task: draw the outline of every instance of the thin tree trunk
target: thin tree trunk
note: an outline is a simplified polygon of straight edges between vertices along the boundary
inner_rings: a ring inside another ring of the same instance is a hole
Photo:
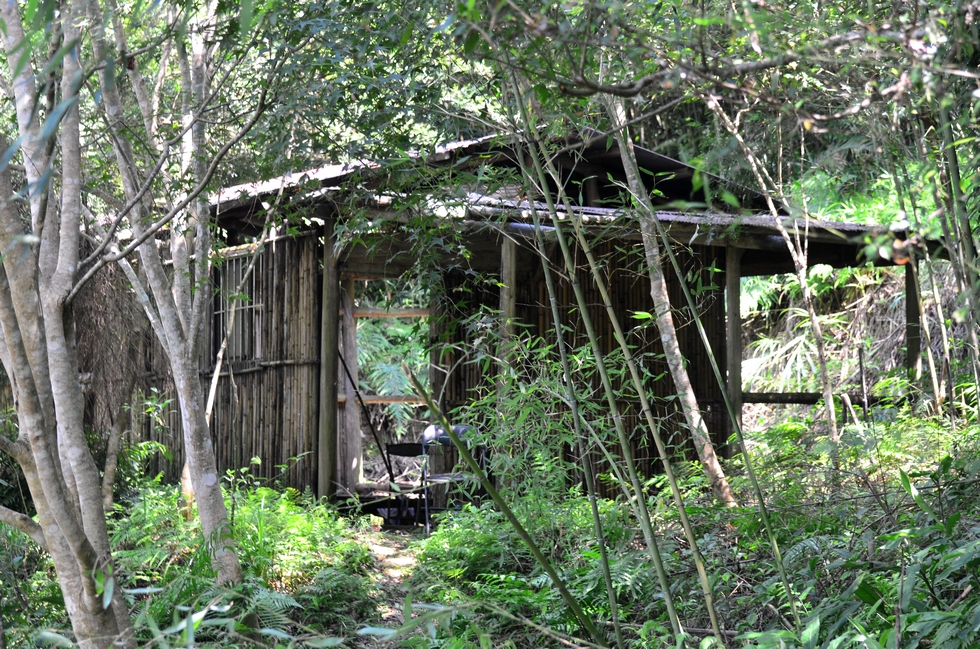
[[[560,219],[554,218],[555,230],[572,290],[579,308],[579,315],[588,338],[609,410],[633,491],[633,507],[642,531],[647,548],[653,562],[672,629],[676,637],[682,633],[679,617],[675,608],[668,578],[647,507],[643,486],[634,463],[630,442],[603,355],[591,318],[572,255],[562,229]],[[531,139],[528,144],[538,183],[543,187],[547,187],[547,179],[541,164],[540,151]],[[524,107],[522,100],[518,97],[517,103],[521,111],[521,122],[533,132],[534,127]],[[550,215],[556,213],[554,201],[550,193],[545,191],[544,195]],[[519,84],[514,79],[513,84],[516,90]],[[556,328],[561,323],[555,323]]]
[[[616,133],[630,189],[636,199],[643,243],[650,281],[650,292],[655,312],[655,321],[678,399],[705,474],[717,499],[727,507],[733,507],[737,504],[715,450],[701,412],[689,377],[673,320],[671,307],[655,223],[656,215],[645,187],[636,172],[632,140],[624,136],[621,128]],[[614,126],[621,127],[627,122],[621,101],[612,101],[609,106],[609,113],[613,118]]]
[[[205,417],[203,390],[197,368],[197,359],[195,354],[190,359],[184,357],[175,361],[172,368],[175,386],[180,407],[186,458],[203,531],[212,549],[212,559],[217,575],[217,582],[223,584],[238,584],[243,576],[230,532],[230,523],[221,485],[210,430]]]
[[[941,127],[941,139],[947,162],[947,180],[953,205],[954,230],[958,231],[957,243],[962,251],[963,273],[966,284],[966,296],[970,314],[968,331],[971,366],[975,385],[980,386],[980,341],[977,334],[977,325],[980,320],[980,307],[977,294],[980,284],[978,279],[976,246],[973,237],[973,232],[961,186],[960,166],[947,104],[943,101],[945,90],[941,78],[937,78],[936,84],[938,109]]]
[[[940,333],[940,339],[943,352],[942,367],[936,368],[931,346],[927,316],[923,299],[920,292],[921,319],[927,339],[931,373],[936,375],[933,379],[938,415],[941,411],[945,400],[945,384],[951,377],[945,378],[945,370],[949,365],[951,355],[949,342],[933,259],[926,245],[924,252],[926,275],[932,293],[933,301]],[[896,188],[905,186],[916,231],[923,232],[918,203],[912,190],[908,170],[903,160],[899,156],[898,161],[902,174],[901,182],[894,170]],[[954,403],[947,404],[951,410],[951,417],[955,416]],[[917,148],[923,141],[916,135]],[[937,199],[937,205],[942,203]]]
[[[738,142],[764,195],[775,226],[783,239],[792,258],[802,296],[809,315],[811,331],[813,335],[818,357],[818,363],[828,427],[828,437],[833,445],[832,454],[835,470],[838,465],[840,437],[837,425],[832,383],[827,366],[825,348],[822,330],[807,279],[807,253],[806,244],[794,240],[783,224],[779,212],[774,203],[769,188],[770,184],[779,191],[782,202],[787,203],[780,188],[773,183],[771,178],[766,182],[768,174],[745,142],[737,128],[715,99],[705,96],[705,102],[718,117],[726,129]]]
[[[142,301],[152,322],[169,359],[176,389],[183,428],[185,456],[204,534],[211,545],[212,561],[219,583],[229,584],[241,582],[241,570],[229,530],[229,523],[209,429],[205,417],[205,399],[198,372],[198,349],[202,331],[201,322],[210,294],[206,286],[210,271],[210,234],[207,208],[199,192],[189,197],[189,212],[180,220],[175,220],[170,229],[173,273],[168,275],[153,238],[144,238],[139,252],[153,302]],[[204,143],[204,126],[196,112],[205,104],[207,64],[201,29],[199,25],[187,35],[192,41],[192,61],[188,63],[185,49],[178,47],[182,65],[189,71],[183,80],[188,93],[183,108],[190,136],[186,141],[188,148],[183,151],[187,172],[195,187],[202,189],[208,172]],[[153,212],[152,205],[140,200],[140,182],[135,153],[128,139],[122,100],[114,77],[103,69],[100,73],[102,94],[125,194],[135,206],[131,226],[138,239],[149,234],[140,216]],[[106,57],[109,47],[104,41],[96,37],[92,43],[98,57]],[[93,3],[89,10],[91,22],[101,25],[101,17]]]
[[[61,59],[61,85],[49,77],[46,92],[38,94],[31,64],[22,65],[24,46],[31,40],[24,32],[17,3],[0,6],[5,29],[4,41],[12,74],[21,146],[28,183],[25,192],[31,213],[30,229],[25,229],[14,203],[5,199],[0,204],[0,246],[4,251],[0,282],[0,321],[4,347],[3,360],[14,390],[20,431],[17,442],[2,445],[22,467],[37,510],[45,547],[51,555],[78,645],[85,647],[104,647],[114,642],[131,647],[134,639],[128,612],[117,590],[106,607],[95,577],[110,578],[112,564],[97,470],[85,438],[82,417],[84,408],[78,375],[71,307],[66,304],[78,269],[82,176],[78,105],[70,104],[61,120],[61,133],[44,135],[38,124],[40,96],[67,104],[76,93],[81,70],[76,51]],[[78,6],[64,5],[62,33],[52,36],[52,49],[78,40]],[[9,168],[0,169],[0,196],[14,196]],[[54,151],[60,145],[59,192],[52,185]],[[5,138],[0,138],[0,148],[7,149]]]
[[[103,506],[107,513],[111,510],[114,500],[114,486],[118,465],[119,455],[121,451],[122,439],[131,422],[131,411],[128,404],[124,403],[118,409],[109,437],[107,445],[105,467],[103,473],[102,486]],[[127,393],[132,391],[132,386]]]

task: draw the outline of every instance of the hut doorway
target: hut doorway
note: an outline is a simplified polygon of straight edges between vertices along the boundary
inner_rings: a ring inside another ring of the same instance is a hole
[[[384,450],[387,444],[416,439],[426,424],[422,410],[423,401],[413,390],[403,367],[403,362],[424,384],[428,382],[428,329],[429,307],[420,305],[427,301],[427,293],[408,286],[406,282],[382,280],[357,280],[346,278],[341,283],[339,354],[338,434],[341,471],[348,470],[358,491],[384,485],[399,475],[389,476]],[[407,466],[391,467],[398,474],[412,469]]]

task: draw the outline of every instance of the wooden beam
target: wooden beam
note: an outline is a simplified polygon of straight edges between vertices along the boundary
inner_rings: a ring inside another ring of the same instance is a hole
[[[765,393],[745,392],[743,398],[743,403],[770,404],[785,404],[814,405],[823,400],[823,393],[788,392],[782,393],[775,393],[769,392]],[[907,397],[883,397],[869,396],[869,406],[884,402],[903,402]],[[862,397],[859,393],[849,393],[849,398],[853,401],[861,402]]]
[[[919,293],[917,283],[917,262],[914,257],[905,266],[906,318],[906,368],[911,379],[915,381],[921,379],[922,373],[921,350],[921,326],[919,306]]]
[[[345,399],[343,411],[343,427],[338,432],[338,481],[342,492],[351,492],[362,477],[362,455],[360,410],[356,399]],[[352,279],[344,279],[341,284],[342,288],[340,299],[344,314],[341,318],[342,355],[347,369],[350,373],[350,378],[342,365],[339,369],[339,383],[344,386],[344,394],[354,394],[358,376],[357,355],[356,322],[353,316],[355,283]]]
[[[329,216],[325,218],[324,233],[321,320],[319,392],[317,464],[317,493],[319,497],[330,496],[333,492],[332,486],[337,479],[337,432],[338,426],[337,389],[339,333],[338,329],[339,289],[339,279],[337,269],[337,260],[334,254],[334,217]]]
[[[740,314],[740,301],[741,257],[744,251],[729,244],[726,250],[726,306],[727,340],[726,354],[727,366],[727,393],[735,415],[735,421],[730,423],[730,432],[734,431],[736,426],[742,429],[742,408],[743,404],[742,385],[742,326]]]
[[[385,308],[354,308],[354,318],[417,318],[428,317],[431,309],[425,308],[386,309]],[[344,316],[344,311],[341,309],[340,315]]]
[[[600,194],[597,176],[589,176],[583,183],[584,197],[586,206],[595,207],[600,207]]]
[[[380,404],[421,404],[425,401],[416,395],[363,395],[362,393],[361,398],[365,405]],[[347,394],[337,394],[337,403],[346,403],[347,399]],[[355,401],[358,398],[354,397]]]

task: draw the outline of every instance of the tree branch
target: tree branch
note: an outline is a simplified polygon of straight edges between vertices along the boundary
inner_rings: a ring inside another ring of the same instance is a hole
[[[748,74],[782,66],[814,55],[819,52],[856,42],[867,40],[871,36],[874,40],[905,44],[907,37],[899,32],[887,32],[873,33],[869,31],[851,31],[831,37],[796,52],[790,52],[749,62],[739,63],[726,62],[721,67],[684,65],[678,62],[671,66],[669,61],[661,60],[657,63],[663,68],[633,81],[616,84],[603,84],[588,79],[581,73],[576,74],[569,82],[559,84],[561,91],[567,95],[583,97],[601,93],[622,97],[635,97],[654,84],[669,77],[680,69],[711,79],[726,78],[736,75]]]
[[[68,296],[67,301],[72,301],[81,288],[105,265],[129,255],[159,230],[171,221],[206,189],[218,166],[229,150],[245,137],[267,108],[265,101],[267,90],[263,89],[260,93],[258,106],[249,119],[230,140],[220,148],[213,159],[200,183],[191,190],[187,195],[162,217],[147,228],[133,241],[127,246],[116,253],[103,257],[78,280]],[[133,207],[139,203],[138,199],[131,201]]]
[[[47,543],[40,525],[32,519],[24,514],[12,510],[4,506],[0,505],[0,522],[4,523],[19,530],[27,535],[46,552],[48,551]]]

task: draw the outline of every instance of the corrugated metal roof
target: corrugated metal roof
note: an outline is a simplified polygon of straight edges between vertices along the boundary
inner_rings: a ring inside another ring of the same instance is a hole
[[[248,199],[308,185],[312,183],[319,183],[321,188],[329,183],[343,180],[354,171],[371,167],[377,167],[378,165],[362,161],[343,164],[329,165],[306,171],[292,173],[268,180],[242,184],[225,188],[210,197],[209,201],[212,206],[223,206],[228,203],[237,203]]]
[[[699,212],[688,212],[673,210],[656,210],[659,221],[669,224],[675,223],[696,226],[756,228],[774,232],[779,232],[775,220],[771,215],[754,214],[746,215],[727,214],[713,211]],[[780,216],[781,224],[790,232],[803,232],[807,229],[829,233],[838,233],[842,236],[853,236],[881,230],[881,226],[872,226],[860,224],[829,221],[811,218]],[[531,220],[532,203],[528,201],[508,201],[472,193],[468,198],[471,213],[485,207],[504,215],[511,215],[520,220]],[[597,222],[632,218],[634,213],[620,208],[586,207],[573,206],[573,213],[586,221]],[[533,209],[545,216],[548,212],[547,203],[533,202]],[[555,209],[560,214],[567,214],[563,205]]]

